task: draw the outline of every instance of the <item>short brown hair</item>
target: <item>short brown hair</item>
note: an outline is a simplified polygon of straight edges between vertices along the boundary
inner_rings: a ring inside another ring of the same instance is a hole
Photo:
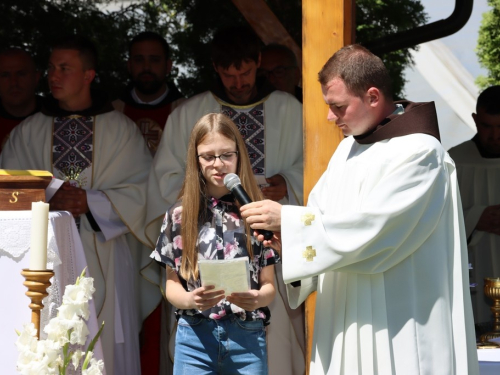
[[[224,69],[228,69],[233,64],[236,69],[240,69],[243,62],[249,62],[251,61],[258,62],[261,50],[261,41],[254,32],[250,28],[241,26],[234,26],[217,31],[214,36],[211,46],[211,55],[212,61],[216,67],[220,66]]]
[[[496,85],[487,88],[480,94],[477,100],[476,109],[476,113],[482,107],[486,113],[490,115],[496,115],[500,114],[500,85]]]
[[[79,52],[79,55],[85,70],[96,70],[98,57],[97,56],[97,50],[95,46],[91,40],[87,38],[80,35],[70,35],[68,36],[64,36],[55,42],[52,46],[51,50],[75,50]]]
[[[391,80],[388,72],[384,64],[381,59],[362,46],[357,44],[353,44],[344,47],[336,52],[325,64],[318,74],[319,83],[325,85],[333,79],[338,77],[343,81],[349,91],[355,95],[361,97],[371,87],[377,87],[387,99],[392,100]]]

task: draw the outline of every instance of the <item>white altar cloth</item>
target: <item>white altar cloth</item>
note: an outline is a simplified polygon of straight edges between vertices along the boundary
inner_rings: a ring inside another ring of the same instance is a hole
[[[22,269],[29,268],[29,257],[31,222],[31,211],[0,211],[0,273],[1,287],[0,296],[2,303],[0,310],[0,362],[3,374],[15,374],[18,354],[15,344],[17,337],[15,330],[22,330],[23,324],[31,322],[31,311],[28,306],[31,300],[24,293],[28,290],[23,284],[25,279],[21,274]],[[55,274],[51,281],[52,285],[49,289],[49,296],[44,299],[44,308],[41,315],[41,338],[46,337],[43,328],[50,318],[56,316],[58,307],[61,303],[65,285],[73,284],[87,264],[79,234],[72,216],[69,212],[49,212],[48,244],[48,269],[53,269]],[[89,340],[94,337],[98,330],[97,320],[93,301],[90,301],[90,317],[87,323],[90,332]],[[94,349],[94,354],[97,359],[103,359],[100,339]],[[86,275],[91,276],[87,269]]]
[[[500,349],[478,349],[478,359],[479,363],[480,375],[500,375]]]

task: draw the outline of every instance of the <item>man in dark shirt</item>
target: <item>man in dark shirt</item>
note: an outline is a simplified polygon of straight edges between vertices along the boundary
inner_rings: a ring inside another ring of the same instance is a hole
[[[172,64],[169,54],[169,46],[162,36],[153,32],[143,32],[133,38],[129,46],[129,59],[127,64],[130,77],[130,84],[121,95],[119,99],[113,102],[113,106],[133,120],[139,127],[152,154],[155,153],[168,117],[174,108],[181,102],[183,97],[172,81],[167,83],[167,78],[171,72]]]
[[[302,103],[303,97],[302,88],[298,86],[301,79],[301,71],[294,52],[284,45],[276,44],[269,44],[261,50],[261,64],[257,74],[266,76],[269,81],[276,89],[287,92],[293,95]]]
[[[18,124],[27,117],[39,111],[41,106],[41,97],[36,96],[35,91],[41,74],[37,70],[33,60],[29,53],[21,49],[15,48],[9,48],[0,52],[0,152],[11,130]]]

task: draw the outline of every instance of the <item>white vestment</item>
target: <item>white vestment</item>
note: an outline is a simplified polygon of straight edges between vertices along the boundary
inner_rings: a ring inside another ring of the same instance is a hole
[[[247,111],[248,117],[259,116],[255,112],[263,111],[264,145],[265,177],[270,177],[276,174],[282,175],[286,181],[288,198],[286,202],[293,204],[302,204],[303,191],[303,157],[302,104],[290,94],[280,91],[275,91],[260,101],[243,106],[238,106],[224,102],[208,90],[191,98],[184,102],[172,112],[168,118],[160,143],[153,162],[153,167],[149,177],[147,223],[146,234],[151,241],[155,242],[160,233],[161,221],[169,207],[175,203],[184,180],[186,155],[191,131],[198,120],[205,114],[222,112],[232,117],[228,110],[234,109],[234,113]],[[272,317],[268,332],[269,371],[271,375],[278,374],[303,375],[305,367],[304,316],[302,311],[290,311],[287,305],[283,281],[277,277],[277,292],[275,300],[269,305]]]
[[[424,134],[412,134],[363,145],[348,137],[342,141],[330,162],[328,168],[309,195],[308,207],[282,206],[283,277],[287,284],[302,279],[300,287],[287,286],[291,308],[300,303],[312,290],[317,290],[317,297],[310,374],[450,375],[455,374],[478,375],[477,355],[468,283],[466,242],[454,163],[435,138]]]
[[[95,293],[93,297],[100,322],[105,321],[105,326],[101,337],[107,374],[140,374],[139,345],[138,335],[142,319],[156,307],[161,297],[156,287],[139,276],[142,267],[150,263],[147,258],[150,251],[142,244],[147,243],[144,233],[145,203],[147,178],[151,163],[151,157],[138,128],[130,119],[115,110],[93,117],[93,129],[91,173],[82,182],[82,188],[86,190],[89,207],[102,232],[94,232],[85,214],[80,217],[80,233],[89,269],[88,274],[94,278]],[[0,164],[2,168],[15,169],[34,169],[51,171],[56,177],[60,177],[60,171],[54,169],[53,150],[53,126],[55,118],[39,113],[22,122],[12,133],[1,155]]]
[[[480,154],[475,143],[471,140],[452,148],[449,152],[456,164],[458,179],[464,214],[466,233],[469,243],[469,260],[472,265],[471,281],[477,283],[476,287],[472,289],[472,300],[475,319],[476,323],[492,322],[493,317],[490,307],[493,301],[484,296],[484,277],[500,278],[500,236],[482,231],[474,230],[482,213],[486,207],[500,204],[500,158],[483,158]]]

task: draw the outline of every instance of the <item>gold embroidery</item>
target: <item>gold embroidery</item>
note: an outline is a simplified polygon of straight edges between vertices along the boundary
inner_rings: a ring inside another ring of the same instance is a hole
[[[312,221],[316,220],[315,219],[315,215],[311,214],[312,213],[308,213],[304,215],[302,215],[301,220],[305,226],[307,226],[311,225]]]
[[[82,168],[78,167],[74,167],[70,168],[63,168],[60,172],[61,177],[65,182],[69,182],[71,186],[82,188],[87,185],[87,177],[81,175],[83,171]]]
[[[303,251],[302,255],[306,260],[307,262],[311,262],[316,255],[316,250],[311,246],[307,246],[305,251]]]

